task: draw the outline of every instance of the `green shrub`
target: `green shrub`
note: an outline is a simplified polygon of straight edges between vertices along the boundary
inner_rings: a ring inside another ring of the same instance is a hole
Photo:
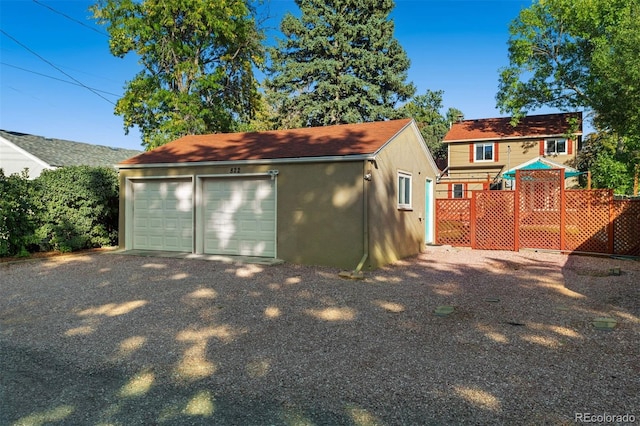
[[[22,174],[13,174],[7,177],[0,168],[0,256],[27,255],[27,248],[35,241],[34,232],[37,226],[37,212],[32,200],[32,182],[28,180],[28,173],[26,169]]]
[[[51,250],[70,251],[111,245],[117,242],[118,208],[118,179],[116,170],[105,167],[74,166],[51,170],[46,170],[35,180],[36,202],[42,212],[41,217],[41,226],[37,229],[36,234],[42,250]]]

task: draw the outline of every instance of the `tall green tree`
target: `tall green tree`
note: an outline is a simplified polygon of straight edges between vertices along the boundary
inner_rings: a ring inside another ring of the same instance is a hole
[[[588,53],[591,49],[586,41],[575,37],[568,29],[573,24],[555,4],[566,0],[554,0],[550,3],[543,0],[535,3],[527,9],[523,9],[510,26],[510,38],[508,44],[510,66],[500,70],[499,90],[496,98],[498,106],[502,112],[508,112],[518,119],[529,111],[545,106],[549,106],[561,109],[573,109],[587,106],[589,102],[586,91],[589,75]]]
[[[562,109],[587,108],[595,111],[597,124],[604,129],[611,129],[624,136],[640,133],[640,30],[640,0],[539,0],[530,7],[523,10],[510,26],[509,53],[510,65],[501,70],[499,91],[497,97],[498,105],[503,111],[516,115],[545,105]]]
[[[512,115],[517,119],[531,110],[544,106],[549,106],[561,109],[585,109],[593,113],[595,126],[604,134],[614,134],[622,142],[616,157],[618,163],[623,162],[625,167],[621,177],[631,170],[638,170],[637,164],[640,147],[640,0],[539,0],[520,13],[510,26],[509,53],[510,66],[501,69],[499,90],[496,98],[499,109]]]
[[[578,37],[588,41],[592,47],[590,59],[590,75],[587,93],[592,107],[596,114],[596,123],[600,128],[611,129],[626,139],[628,143],[634,144],[635,149],[640,149],[640,0],[601,0],[593,2],[586,11]]]
[[[443,108],[443,96],[444,92],[441,90],[435,91],[427,90],[425,94],[416,96],[400,108],[401,115],[413,118],[416,122],[420,130],[426,144],[435,159],[445,159],[447,155],[447,148],[442,142],[450,127],[451,123],[464,116],[462,112],[455,108],[449,108],[444,115],[440,112]]]
[[[394,23],[389,17],[395,5],[393,0],[295,0],[301,12],[300,18],[288,13],[281,22],[281,30],[284,35],[273,48],[269,49],[270,61],[266,83],[270,100],[283,119],[278,127],[315,126],[374,121],[397,117],[396,105],[409,99],[415,92],[414,85],[406,82],[410,62],[406,53],[394,37]]]
[[[145,147],[151,149],[183,135],[232,131],[236,122],[251,116],[258,98],[257,85],[253,72],[254,66],[262,64],[264,53],[262,45],[263,35],[256,24],[255,15],[249,0],[101,0],[91,8],[95,18],[105,26],[110,36],[109,46],[112,54],[120,58],[132,52],[139,56],[142,69],[132,80],[126,83],[125,94],[116,104],[115,113],[123,116],[126,131],[136,126],[140,129]]]

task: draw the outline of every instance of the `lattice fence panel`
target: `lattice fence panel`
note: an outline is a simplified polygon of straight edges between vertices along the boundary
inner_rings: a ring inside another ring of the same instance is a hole
[[[494,250],[514,250],[515,242],[515,237],[514,233],[515,225],[515,191],[474,191],[473,196],[473,201],[475,208],[475,248],[479,249]]]
[[[565,245],[564,250],[604,253],[609,252],[609,240],[610,206],[612,195],[611,190],[566,190],[565,195]]]
[[[518,227],[520,248],[561,249],[560,227],[561,213],[560,209],[562,192],[564,183],[562,179],[561,170],[555,169],[548,170],[519,170],[516,186],[519,197],[519,220]]]
[[[613,221],[614,233],[614,254],[623,255],[640,256],[640,200],[614,200],[614,217]]]
[[[436,240],[437,244],[471,247],[470,223],[471,211],[471,199],[465,199],[437,199],[435,204],[436,206]]]

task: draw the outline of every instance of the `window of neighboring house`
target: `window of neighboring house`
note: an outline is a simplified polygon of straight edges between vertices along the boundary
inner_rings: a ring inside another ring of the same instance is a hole
[[[475,156],[474,161],[493,161],[494,155],[494,143],[475,143]]]
[[[412,182],[412,174],[398,171],[398,209],[412,209],[411,201],[412,191],[411,192]]]
[[[452,187],[452,198],[464,198],[464,184],[453,184]]]
[[[545,147],[545,155],[550,155],[567,154],[567,143],[566,139],[552,139],[546,140]]]

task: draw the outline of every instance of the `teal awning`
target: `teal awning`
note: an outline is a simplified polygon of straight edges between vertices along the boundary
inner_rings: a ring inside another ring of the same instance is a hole
[[[503,178],[510,180],[515,180],[516,170],[546,170],[556,168],[548,164],[538,160],[538,161],[526,165],[515,169],[510,170],[502,174]],[[568,178],[577,176],[582,173],[572,168],[565,168],[565,179]]]

